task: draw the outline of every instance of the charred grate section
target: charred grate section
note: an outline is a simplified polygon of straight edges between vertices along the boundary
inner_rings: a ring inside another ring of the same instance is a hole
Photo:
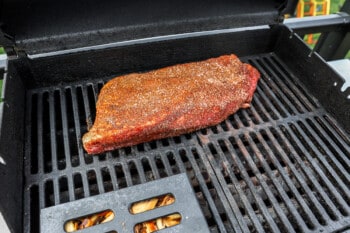
[[[39,232],[39,217],[40,209],[136,185],[186,172],[190,180],[211,232],[318,232],[341,231],[350,227],[350,138],[336,122],[308,92],[293,74],[274,53],[242,58],[258,68],[262,76],[252,102],[251,108],[241,110],[218,125],[201,130],[194,133],[145,143],[95,156],[88,156],[82,148],[81,137],[91,125],[95,116],[95,105],[98,94],[104,83],[103,80],[89,83],[75,83],[65,86],[31,90],[27,95],[25,164],[24,229],[27,233]]]

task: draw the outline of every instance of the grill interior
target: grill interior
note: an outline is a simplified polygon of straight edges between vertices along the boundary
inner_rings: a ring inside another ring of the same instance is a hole
[[[306,89],[296,76],[275,53],[263,53],[258,55],[242,57],[243,61],[250,63],[260,71],[261,77],[250,108],[241,110],[218,125],[189,134],[150,142],[109,152],[98,156],[90,156],[85,153],[81,144],[81,138],[93,121],[97,96],[105,81],[101,80],[33,89],[27,91],[25,120],[26,132],[24,171],[24,232],[30,233],[39,232],[40,209],[120,189],[185,172],[187,173],[211,232],[340,232],[350,230],[350,143],[349,136]]]

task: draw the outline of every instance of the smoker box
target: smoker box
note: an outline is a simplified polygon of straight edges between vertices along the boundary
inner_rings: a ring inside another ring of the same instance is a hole
[[[156,180],[146,183],[132,186],[126,189],[121,189],[117,191],[110,192],[68,203],[47,208],[41,209],[41,232],[61,232],[64,224],[68,220],[76,218],[78,216],[86,215],[93,212],[110,209],[115,213],[115,217],[112,221],[82,230],[84,233],[95,232],[123,232],[127,233],[133,231],[135,225],[153,219],[171,214],[175,211],[182,216],[180,224],[167,228],[161,229],[162,232],[198,232],[209,233],[208,228],[192,190],[191,186],[187,178],[186,173]],[[175,197],[175,202],[167,206],[162,206],[146,212],[136,214],[130,213],[130,206],[132,206],[132,201],[136,202],[168,193],[170,193]]]
[[[9,58],[4,78],[3,101],[0,105],[0,213],[11,231],[31,233],[40,231],[40,210],[46,208],[130,187],[186,172],[211,232],[340,232],[349,230],[350,224],[350,161],[350,105],[349,101],[350,89],[340,92],[343,81],[318,54],[312,52],[297,34],[283,24],[281,15],[294,7],[296,1],[151,1],[105,1],[12,1],[2,0],[1,5],[1,45],[5,46]],[[81,137],[94,119],[96,98],[104,83],[115,76],[132,72],[141,72],[180,63],[204,59],[230,53],[234,53],[260,70],[261,78],[250,109],[240,110],[219,125],[177,137],[154,141],[94,156],[87,155],[81,144]],[[338,28],[348,30],[350,21],[344,21]]]

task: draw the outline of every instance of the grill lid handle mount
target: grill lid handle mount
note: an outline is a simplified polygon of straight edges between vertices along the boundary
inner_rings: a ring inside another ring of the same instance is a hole
[[[289,1],[285,0],[248,0],[244,1],[238,0],[182,0],[176,1],[164,0],[142,1],[138,0],[120,1],[108,0],[104,1],[92,0],[80,0],[74,1],[66,0],[58,1],[36,0],[0,0],[0,22],[1,32],[0,45],[8,45],[8,37],[12,38],[13,47],[15,47],[15,51],[23,51],[28,54],[38,54],[91,46],[152,37],[222,29],[249,27],[249,26],[270,25],[281,22],[281,16],[289,11],[294,11],[293,4],[296,0]],[[7,35],[5,40],[3,35]]]

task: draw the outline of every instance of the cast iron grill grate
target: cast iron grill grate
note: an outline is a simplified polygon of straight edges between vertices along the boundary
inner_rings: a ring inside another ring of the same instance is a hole
[[[186,172],[190,180],[211,232],[328,232],[333,231],[342,232],[350,229],[350,137],[339,127],[337,123],[308,92],[293,74],[274,53],[242,58],[258,68],[262,75],[250,109],[240,110],[219,125],[181,136],[149,142],[95,156],[86,155],[81,144],[81,137],[86,131],[94,118],[96,98],[105,81],[78,83],[64,86],[30,90],[27,95],[25,164],[24,231],[32,233],[39,231],[39,211],[43,208],[140,184],[181,173]]]

